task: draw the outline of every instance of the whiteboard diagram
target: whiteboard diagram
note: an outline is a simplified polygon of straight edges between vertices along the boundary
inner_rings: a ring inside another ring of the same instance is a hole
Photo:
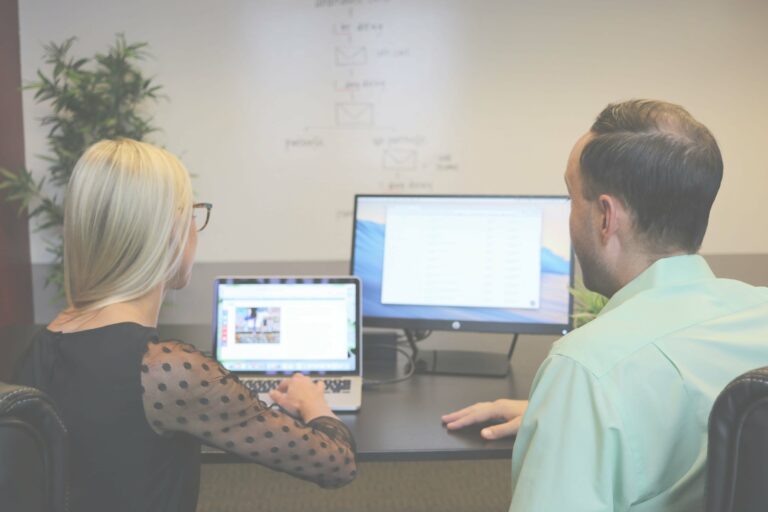
[[[354,66],[364,66],[367,62],[367,48],[363,46],[355,47],[336,47],[335,54],[336,65],[341,67]]]
[[[341,127],[356,126],[374,126],[374,107],[372,103],[356,102],[349,102],[347,103],[338,103],[335,106],[336,124]]]
[[[383,151],[383,168],[388,170],[409,171],[416,171],[418,168],[418,151],[414,149],[408,149],[398,148],[388,148]]]

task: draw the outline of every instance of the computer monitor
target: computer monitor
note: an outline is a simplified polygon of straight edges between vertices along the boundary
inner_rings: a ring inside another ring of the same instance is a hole
[[[570,199],[566,196],[468,196],[358,195],[355,199],[354,228],[351,272],[363,281],[363,321],[365,326],[405,329],[533,334],[563,334],[571,329],[572,298],[569,290],[573,281],[573,256],[569,232]]]

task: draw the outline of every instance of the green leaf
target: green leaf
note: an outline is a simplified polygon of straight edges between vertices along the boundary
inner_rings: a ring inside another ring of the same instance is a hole
[[[574,298],[574,312],[571,316],[574,321],[574,327],[578,328],[583,325],[596,318],[608,301],[605,296],[589,290],[584,287],[583,283],[577,282],[576,287],[568,289]]]
[[[100,52],[88,57],[71,55],[76,40],[73,36],[60,43],[50,42],[44,46],[43,66],[36,71],[36,81],[25,83],[22,89],[34,91],[34,100],[49,107],[49,112],[39,120],[41,126],[48,127],[46,155],[38,155],[48,164],[47,173],[36,182],[26,169],[16,173],[0,168],[0,190],[4,191],[3,200],[18,205],[20,214],[24,215],[29,205],[35,205],[26,216],[36,219],[35,230],[48,232],[59,231],[63,222],[63,196],[75,164],[88,146],[101,139],[127,137],[139,140],[158,129],[152,122],[148,107],[160,98],[162,87],[154,82],[154,77],[146,77],[136,63],[149,56],[147,42],[128,42],[124,34],[117,34],[113,43],[104,53]],[[54,236],[50,242],[50,249],[59,263],[45,281],[61,292],[63,283],[61,236]],[[44,188],[53,192],[50,196],[43,192]]]

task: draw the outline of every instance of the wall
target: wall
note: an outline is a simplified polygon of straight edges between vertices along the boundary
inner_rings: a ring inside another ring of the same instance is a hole
[[[312,0],[207,2],[203,0],[151,1],[41,0],[21,5],[22,75],[29,80],[40,66],[43,43],[78,35],[77,54],[85,55],[104,50],[119,31],[133,41],[149,41],[154,57],[143,64],[165,87],[169,100],[157,104],[155,120],[162,130],[154,139],[180,155],[194,174],[199,199],[215,203],[211,225],[201,239],[197,260],[212,273],[228,273],[242,263],[287,262],[335,262],[342,269],[350,248],[352,197],[361,192],[508,193],[565,193],[562,174],[570,147],[606,102],[634,97],[655,97],[681,103],[712,129],[720,142],[726,163],[726,174],[702,251],[710,255],[752,257],[768,254],[768,218],[761,210],[768,184],[768,155],[762,149],[768,128],[768,68],[760,65],[768,48],[768,3],[756,1],[696,0],[627,2],[547,0],[539,2],[496,0]],[[46,110],[24,95],[27,160],[38,172],[45,166],[35,155],[45,152],[44,133],[36,121]],[[37,291],[48,261],[41,236],[31,237]],[[45,291],[36,294],[36,319],[45,318]]]
[[[18,345],[13,327],[31,322],[33,317],[28,222],[17,214],[17,207],[6,204],[4,192],[0,192],[0,381],[8,377],[11,362],[14,358]],[[24,150],[20,80],[18,14],[17,0],[0,0],[0,86],[0,168],[16,170],[24,166]]]

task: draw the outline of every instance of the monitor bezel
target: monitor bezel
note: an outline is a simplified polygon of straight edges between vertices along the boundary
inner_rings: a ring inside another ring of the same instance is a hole
[[[469,321],[366,316],[364,312],[364,304],[360,304],[363,311],[363,322],[366,327],[389,328],[412,330],[426,330],[487,333],[534,334],[565,334],[573,329],[573,295],[568,292],[568,322],[564,324],[548,324],[525,322],[495,322]],[[355,253],[357,230],[357,216],[360,199],[371,198],[380,199],[419,198],[452,199],[562,199],[570,201],[570,197],[566,195],[490,195],[440,194],[356,194],[352,218],[352,242],[350,264],[350,275],[354,275],[355,265]],[[573,288],[576,262],[572,242],[569,235],[570,257],[570,263],[569,288]]]
[[[215,360],[219,362],[217,350],[219,284],[309,284],[313,285],[328,284],[354,284],[356,297],[355,368],[351,370],[340,370],[324,371],[320,370],[306,371],[275,371],[253,370],[226,370],[237,375],[272,376],[289,376],[295,373],[301,373],[319,376],[362,376],[363,347],[362,340],[363,327],[362,322],[362,280],[355,276],[237,276],[231,275],[229,276],[217,276],[214,280],[214,300],[212,328],[212,354]]]

